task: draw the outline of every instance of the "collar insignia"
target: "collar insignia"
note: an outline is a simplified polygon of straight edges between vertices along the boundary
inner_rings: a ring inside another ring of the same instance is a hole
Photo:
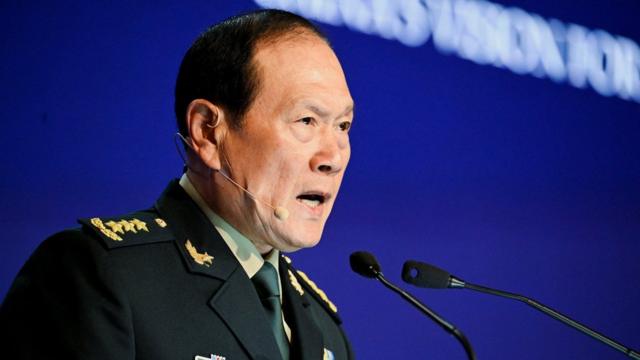
[[[191,243],[190,240],[186,239],[185,246],[189,254],[197,264],[202,265],[210,267],[214,258],[214,257],[210,255],[206,252],[200,254],[196,249]]]

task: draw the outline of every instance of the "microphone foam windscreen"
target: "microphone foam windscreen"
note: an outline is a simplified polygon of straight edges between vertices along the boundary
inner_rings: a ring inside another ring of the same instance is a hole
[[[375,278],[377,274],[381,271],[380,265],[372,254],[363,251],[359,251],[351,254],[349,259],[352,270],[362,276],[370,278]]]
[[[439,289],[448,288],[450,276],[448,272],[432,265],[416,261],[410,260],[404,263],[402,271],[402,279],[406,282],[413,285],[421,287]]]

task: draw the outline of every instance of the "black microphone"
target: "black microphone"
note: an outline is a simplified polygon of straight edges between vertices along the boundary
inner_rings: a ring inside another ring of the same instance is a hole
[[[640,360],[640,353],[616,341],[601,334],[545,305],[525,296],[469,283],[462,280],[452,275],[446,271],[430,264],[410,260],[404,263],[402,274],[402,279],[408,283],[420,287],[436,289],[444,289],[448,288],[463,289],[468,289],[497,296],[520,301],[573,328],[617,350],[622,352],[631,358]]]
[[[414,297],[388,281],[384,276],[382,272],[379,264],[373,255],[367,252],[359,251],[351,254],[349,259],[352,270],[362,276],[369,278],[375,278],[380,281],[383,285],[395,292],[410,303],[435,322],[446,331],[454,336],[462,345],[469,360],[473,360],[477,359],[470,343],[462,332],[454,326],[445,320]]]
[[[362,251],[358,251],[351,254],[349,259],[352,270],[362,276],[369,278],[375,278],[381,273],[381,269],[379,264],[373,255],[367,252]]]

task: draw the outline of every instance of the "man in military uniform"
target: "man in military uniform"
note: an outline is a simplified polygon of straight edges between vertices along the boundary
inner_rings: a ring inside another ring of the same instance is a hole
[[[335,305],[305,274],[293,268],[288,258],[280,254],[317,245],[336,196],[350,155],[349,132],[353,115],[353,103],[339,62],[325,39],[311,23],[295,15],[281,11],[264,10],[232,18],[210,28],[197,39],[183,58],[176,85],[175,106],[180,138],[185,146],[187,170],[180,180],[171,182],[152,208],[122,216],[81,218],[82,228],[60,232],[42,243],[20,272],[0,309],[0,335],[3,358],[12,359],[317,359],[352,359],[350,346],[342,330]]]

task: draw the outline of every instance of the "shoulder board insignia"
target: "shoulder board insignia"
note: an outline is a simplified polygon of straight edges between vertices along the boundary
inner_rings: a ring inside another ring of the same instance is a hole
[[[143,211],[119,217],[104,218],[96,217],[78,220],[86,229],[98,235],[103,241],[107,248],[112,248],[151,243],[168,241],[174,239],[172,232],[166,227],[169,225],[154,212]]]

